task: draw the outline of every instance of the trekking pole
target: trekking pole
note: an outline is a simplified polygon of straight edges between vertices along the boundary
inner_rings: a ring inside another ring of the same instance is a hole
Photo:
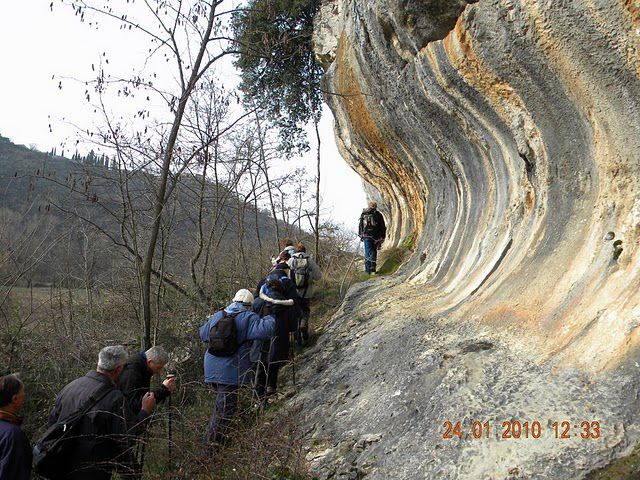
[[[355,261],[355,260],[359,254],[360,248],[360,244],[363,240],[361,238],[358,244],[358,246],[354,255],[351,261],[347,270],[344,275],[340,286],[339,292],[340,302],[342,299],[342,295],[344,284],[349,273]]]
[[[295,334],[294,337],[294,342],[290,342],[290,347],[292,362],[292,377],[294,389],[294,391],[297,391],[296,377],[295,358],[295,348],[294,344],[295,340]],[[290,334],[290,338],[291,336],[293,334]]]
[[[172,395],[170,394],[168,398],[168,410],[169,408],[168,417],[168,456],[169,472],[170,478],[173,478],[172,471],[172,419],[173,415],[172,408]]]

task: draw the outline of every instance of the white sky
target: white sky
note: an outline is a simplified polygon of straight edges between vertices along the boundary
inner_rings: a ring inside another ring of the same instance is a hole
[[[124,35],[115,28],[109,28],[109,22],[101,20],[99,29],[79,21],[68,6],[64,6],[57,0],[53,4],[53,12],[49,8],[50,1],[36,0],[1,0],[0,8],[0,134],[18,144],[35,145],[39,150],[48,151],[56,145],[59,154],[61,144],[74,138],[78,127],[83,129],[94,125],[95,117],[84,98],[85,86],[76,79],[93,79],[92,65],[98,66],[103,52],[107,52],[111,74],[119,67],[123,76],[130,75],[133,66],[140,63],[140,52],[135,52],[132,47],[136,43],[134,34]],[[358,217],[365,204],[365,197],[360,178],[341,158],[335,145],[330,111],[326,107],[321,123],[322,167],[321,198],[325,215],[355,231]],[[315,172],[315,135],[311,134],[312,151],[304,161],[310,174]],[[61,80],[63,89],[57,88]],[[229,79],[232,85],[236,79]]]

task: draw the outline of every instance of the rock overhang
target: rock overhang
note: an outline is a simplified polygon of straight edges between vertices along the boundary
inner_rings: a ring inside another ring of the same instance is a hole
[[[637,248],[640,237],[640,201],[638,179],[640,164],[640,9],[630,0],[492,0],[466,1],[324,0],[316,24],[315,50],[326,70],[324,88],[335,119],[336,139],[343,156],[365,180],[368,194],[379,202],[390,221],[388,243],[396,245],[415,234],[414,251],[395,276],[355,285],[315,349],[304,359],[310,363],[298,398],[317,446],[308,453],[314,471],[322,477],[368,474],[367,478],[584,478],[587,472],[631,451],[640,438],[637,353],[640,318],[640,265]],[[540,421],[544,432],[541,439],[451,442],[442,438],[443,421],[470,422],[475,419],[498,425],[503,421]],[[601,421],[604,433],[598,441],[559,441],[552,436],[553,420]]]
[[[637,334],[612,336],[612,344],[599,349],[598,340],[606,323],[614,331],[626,331],[638,303],[632,299],[639,282],[635,249],[639,238],[637,180],[639,153],[639,36],[633,33],[639,22],[630,2],[612,1],[583,2],[489,1],[389,1],[323,2],[316,29],[315,48],[326,69],[324,81],[328,102],[335,116],[338,143],[344,157],[365,180],[370,196],[380,200],[390,221],[390,245],[417,233],[415,253],[399,272],[406,281],[424,293],[415,299],[433,313],[451,312],[483,322],[509,325],[531,337],[531,347],[543,359],[553,358],[597,373],[637,347]],[[602,239],[608,231],[614,231],[624,250],[615,260],[613,243]]]

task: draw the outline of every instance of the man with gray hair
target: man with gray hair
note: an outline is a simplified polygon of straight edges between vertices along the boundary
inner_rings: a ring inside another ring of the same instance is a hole
[[[175,391],[175,376],[169,375],[165,378],[158,388],[150,389],[150,385],[152,376],[160,373],[169,360],[169,354],[162,346],[154,346],[144,352],[140,352],[132,356],[127,360],[122,373],[118,379],[117,386],[125,396],[125,409],[128,427],[130,430],[137,427],[136,423],[140,418],[140,413],[142,409],[142,401],[146,393],[151,392],[155,401],[153,406],[155,410],[156,403],[161,403]],[[137,428],[139,434],[141,429]]]
[[[153,412],[157,404],[162,402],[174,392],[175,386],[175,376],[169,374],[158,388],[151,389],[150,385],[152,376],[159,373],[165,366],[169,360],[169,354],[162,346],[153,346],[144,352],[140,352],[130,357],[127,361],[122,372],[117,381],[117,387],[125,396],[125,416],[128,432],[139,440],[143,434],[149,423],[149,414]],[[141,454],[138,459],[132,458],[133,463],[129,466],[133,472],[131,478],[142,478],[143,458]],[[142,407],[145,395],[152,395],[151,411],[147,413]]]
[[[121,391],[116,388],[115,384],[123,369],[128,355],[124,347],[118,345],[105,347],[99,352],[97,369],[73,381],[64,387],[57,397],[54,408],[49,416],[49,426],[70,416],[89,403],[90,399],[99,399],[83,418],[79,420],[69,456],[60,460],[61,478],[76,480],[84,479],[99,480],[109,480],[116,466],[130,464],[128,446],[128,439],[123,408],[124,404],[124,397]],[[152,412],[156,402],[149,392],[142,400],[142,409],[147,416]]]

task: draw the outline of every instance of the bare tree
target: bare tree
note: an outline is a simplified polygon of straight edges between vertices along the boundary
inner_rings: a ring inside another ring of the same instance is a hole
[[[154,175],[145,177],[152,183],[150,217],[143,236],[134,235],[133,253],[139,260],[141,291],[141,306],[143,322],[143,346],[148,347],[151,341],[151,326],[152,322],[151,299],[152,277],[156,269],[154,264],[164,212],[183,172],[200,153],[205,146],[187,149],[183,137],[190,132],[183,132],[185,116],[190,100],[216,62],[233,52],[224,33],[223,22],[230,12],[219,10],[223,1],[146,1],[143,13],[133,4],[124,5],[119,12],[108,4],[72,0],[68,2],[82,20],[87,13],[105,17],[119,23],[126,29],[133,29],[144,35],[150,43],[149,60],[162,54],[172,68],[177,81],[174,88],[162,91],[152,79],[138,75],[128,79],[111,79],[101,67],[94,85],[101,99],[109,86],[116,84],[124,96],[133,96],[138,89],[145,95],[156,94],[168,105],[172,116],[166,123],[144,124],[150,117],[148,111],[140,110],[138,119],[141,126],[130,133],[126,133],[124,126],[107,121],[110,127],[100,132],[103,142],[115,148],[119,158],[129,157],[131,167],[153,171]],[[133,14],[141,14],[140,19],[134,19]]]

